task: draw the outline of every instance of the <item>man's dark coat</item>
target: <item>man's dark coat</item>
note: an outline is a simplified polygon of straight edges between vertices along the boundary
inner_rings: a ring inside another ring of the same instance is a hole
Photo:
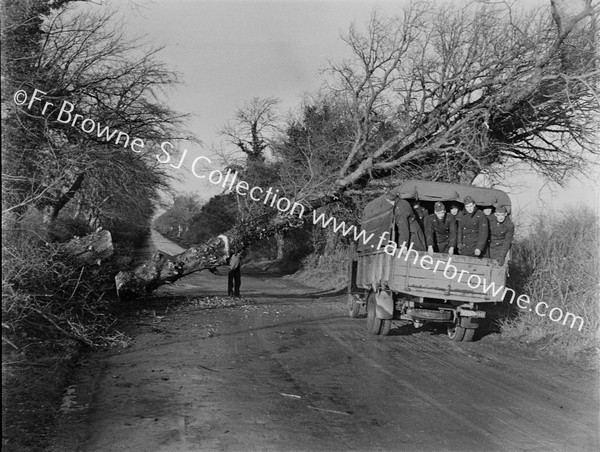
[[[470,256],[475,256],[475,250],[478,249],[482,252],[481,257],[485,251],[488,238],[488,232],[489,228],[487,218],[483,212],[475,208],[474,213],[469,213],[465,210],[458,215],[458,246],[461,255]]]
[[[420,225],[420,223],[416,214],[410,205],[406,200],[402,199],[396,202],[394,217],[397,233],[397,237],[396,241],[399,247],[404,242],[406,242],[406,247],[410,248],[411,241],[413,245],[412,249],[419,251],[426,251],[425,235]]]
[[[490,236],[488,244],[488,257],[499,260],[503,263],[506,256],[511,247],[514,236],[514,223],[507,217],[501,224],[493,214],[489,220]]]
[[[439,219],[435,213],[430,215],[427,223],[426,240],[428,246],[433,246],[435,252],[447,253],[449,248],[451,247],[455,248],[457,241],[457,229],[455,217],[449,213],[446,213],[442,219]]]

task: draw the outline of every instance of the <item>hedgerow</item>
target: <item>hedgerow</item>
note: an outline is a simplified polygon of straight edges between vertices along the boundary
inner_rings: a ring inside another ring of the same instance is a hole
[[[584,319],[584,325],[580,332],[578,326],[574,328],[538,315],[534,311],[520,310],[515,317],[503,319],[500,323],[503,336],[536,345],[540,352],[563,355],[573,358],[582,353],[593,352],[598,345],[600,336],[600,305],[599,301],[600,271],[600,227],[598,215],[586,206],[550,215],[537,215],[529,228],[529,234],[514,243],[511,270],[515,274],[513,279],[521,292],[530,296],[532,303],[546,302],[550,308],[560,308],[564,314],[569,312]]]

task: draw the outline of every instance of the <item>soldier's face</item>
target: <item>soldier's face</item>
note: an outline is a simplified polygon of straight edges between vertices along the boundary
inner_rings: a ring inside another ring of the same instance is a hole
[[[491,214],[492,210],[491,208],[486,208],[484,209],[483,210],[484,214],[487,216]]]
[[[470,203],[465,205],[465,208],[468,213],[473,213],[475,209],[475,203]]]
[[[495,213],[496,218],[499,223],[505,222],[504,221],[506,217],[506,214],[504,213]]]
[[[458,207],[452,207],[450,211],[452,215],[456,216],[457,215],[459,210]]]
[[[445,211],[435,211],[435,214],[439,220],[441,220],[443,219],[445,215]]]

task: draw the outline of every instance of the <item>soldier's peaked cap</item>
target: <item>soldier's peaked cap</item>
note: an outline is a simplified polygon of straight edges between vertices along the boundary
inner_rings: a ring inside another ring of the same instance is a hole
[[[446,210],[444,205],[443,203],[438,201],[438,202],[435,203],[434,207],[434,211],[437,212],[441,212]]]
[[[475,200],[470,196],[466,196],[464,199],[464,204],[467,205],[465,204],[475,203]]]
[[[495,213],[499,213],[506,214],[508,213],[506,206],[498,206],[495,211]]]

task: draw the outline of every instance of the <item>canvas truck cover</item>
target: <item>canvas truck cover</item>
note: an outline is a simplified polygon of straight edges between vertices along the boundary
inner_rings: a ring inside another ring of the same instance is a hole
[[[477,205],[484,206],[495,206],[493,207],[505,206],[510,214],[511,210],[511,201],[507,194],[501,190],[484,188],[468,185],[434,182],[410,180],[403,183],[388,194],[389,197],[397,196],[403,199],[418,199],[422,201],[457,201],[462,203],[466,196],[472,196]]]
[[[393,214],[394,210],[393,201],[384,195],[373,200],[366,205],[363,212],[361,227],[365,232],[365,237],[369,237],[370,234],[373,234],[373,238],[367,244],[362,240],[358,241],[356,250],[359,252],[374,251],[380,236],[384,232],[390,230],[394,220]]]
[[[511,201],[507,194],[501,190],[484,188],[468,185],[409,180],[392,190],[387,194],[374,199],[365,206],[362,218],[361,227],[365,232],[364,238],[373,233],[373,238],[365,244],[363,239],[358,241],[356,251],[361,252],[374,251],[381,235],[386,231],[390,231],[394,220],[394,199],[418,199],[422,201],[457,201],[462,203],[466,196],[472,196],[479,206],[505,206],[510,214],[511,210]]]

